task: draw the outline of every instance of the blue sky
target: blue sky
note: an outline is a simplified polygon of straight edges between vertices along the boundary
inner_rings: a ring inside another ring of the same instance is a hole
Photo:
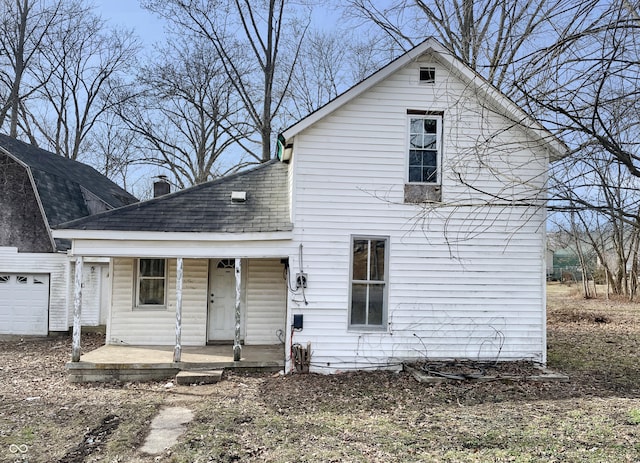
[[[140,7],[138,0],[93,0],[97,11],[102,17],[113,25],[133,29],[137,35],[141,38],[147,47],[157,41],[162,40],[164,31],[163,28],[163,22],[154,15]]]

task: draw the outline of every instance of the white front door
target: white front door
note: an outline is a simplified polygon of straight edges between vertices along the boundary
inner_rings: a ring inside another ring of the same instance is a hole
[[[208,311],[208,341],[230,341],[234,340],[235,330],[235,259],[210,260]]]

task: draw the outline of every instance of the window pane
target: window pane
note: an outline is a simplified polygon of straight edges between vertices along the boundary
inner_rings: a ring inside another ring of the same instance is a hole
[[[426,149],[436,149],[436,135],[434,134],[425,134],[424,137],[422,147]]]
[[[410,167],[409,170],[409,182],[422,182],[422,169],[419,165],[418,167]]]
[[[435,151],[424,151],[423,154],[423,165],[428,166],[436,167],[437,165],[437,152]]]
[[[438,180],[437,172],[438,168],[438,149],[439,137],[438,132],[439,118],[410,118],[410,143],[408,169],[408,181],[418,183],[436,183]]]
[[[383,319],[383,311],[384,289],[384,285],[378,284],[369,285],[369,316],[368,325],[382,325]]]
[[[436,134],[437,130],[437,121],[434,119],[424,119],[423,122],[424,132],[430,134]]]
[[[411,119],[410,122],[410,134],[422,134],[423,132],[423,126],[422,119]]]
[[[370,275],[369,280],[384,281],[385,277],[384,259],[385,259],[385,240],[371,240],[371,258]]]
[[[144,277],[164,277],[165,273],[164,271],[165,263],[165,259],[140,259],[140,275]]]
[[[352,287],[351,316],[350,324],[355,325],[362,325],[366,323],[366,293],[367,285],[361,284],[353,284]]]
[[[409,157],[409,165],[412,166],[421,166],[422,164],[422,151],[416,150],[410,150]]]
[[[353,249],[353,273],[352,280],[368,280],[367,272],[368,252],[368,240],[354,240]]]
[[[417,134],[415,134],[410,136],[410,147],[413,148],[422,148],[423,146],[423,135]]]
[[[163,279],[142,279],[140,282],[139,300],[140,305],[164,305],[164,285],[165,283]]]
[[[427,166],[423,168],[423,182],[428,182],[432,183],[436,182],[437,178],[436,168],[434,167],[429,167]]]

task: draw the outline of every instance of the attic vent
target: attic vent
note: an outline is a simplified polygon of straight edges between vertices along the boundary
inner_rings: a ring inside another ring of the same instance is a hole
[[[419,79],[420,83],[435,83],[435,67],[420,67],[419,72]]]
[[[232,191],[231,196],[232,203],[233,202],[245,202],[247,197],[247,195],[246,191]]]

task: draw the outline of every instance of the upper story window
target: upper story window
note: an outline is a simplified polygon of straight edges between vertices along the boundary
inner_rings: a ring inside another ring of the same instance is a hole
[[[385,329],[387,314],[386,306],[388,279],[388,238],[372,237],[353,237],[352,242],[351,271],[351,296],[349,324],[350,328],[361,329],[373,329],[378,330]]]
[[[435,83],[435,67],[420,67],[419,70],[419,79],[420,83],[432,84]]]
[[[438,115],[410,115],[409,122],[409,138],[408,183],[425,183],[434,184],[439,182],[439,169],[441,145],[441,125],[442,117]]]
[[[144,259],[142,258],[138,260],[137,297],[136,306],[148,306],[164,307],[166,302],[166,259]]]

